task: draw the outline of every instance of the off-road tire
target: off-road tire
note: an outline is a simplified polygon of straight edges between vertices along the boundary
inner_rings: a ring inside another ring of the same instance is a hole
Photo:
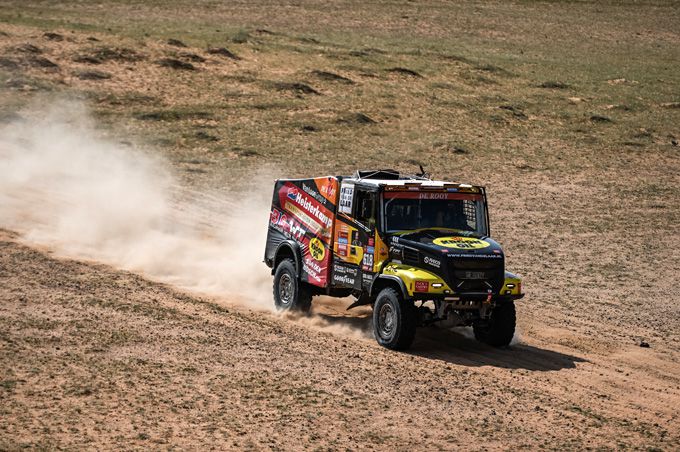
[[[381,345],[389,349],[396,350],[404,350],[410,347],[414,339],[416,330],[417,318],[417,312],[415,306],[411,302],[403,300],[401,294],[393,288],[384,288],[378,295],[373,307],[373,328],[376,341]]]
[[[509,301],[497,305],[493,310],[489,321],[478,321],[473,324],[474,337],[479,341],[495,347],[500,347],[509,345],[514,335],[516,323],[516,313],[513,301]]]
[[[281,261],[277,267],[274,275],[273,286],[273,293],[276,308],[280,310],[287,310],[308,312],[311,307],[312,294],[309,285],[296,277],[296,272],[295,263],[292,259],[286,258]]]

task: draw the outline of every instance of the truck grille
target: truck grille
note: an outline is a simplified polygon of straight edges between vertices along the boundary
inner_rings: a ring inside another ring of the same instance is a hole
[[[411,248],[407,247],[403,247],[403,254],[404,262],[414,263],[418,263],[419,261],[419,254],[418,250]]]
[[[452,289],[457,292],[487,292],[489,289],[496,292],[501,288],[504,281],[504,259],[500,258],[486,259],[488,258],[476,258],[474,259],[462,259],[454,260],[450,265],[450,274],[452,281]]]

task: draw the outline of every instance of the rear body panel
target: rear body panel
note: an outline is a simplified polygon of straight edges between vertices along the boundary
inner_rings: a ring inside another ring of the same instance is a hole
[[[265,255],[265,262],[269,264],[273,263],[275,254],[282,242],[291,240],[299,246],[301,262],[300,279],[318,287],[327,287],[330,279],[332,239],[338,200],[338,180],[334,175],[312,179],[276,180],[273,196]]]

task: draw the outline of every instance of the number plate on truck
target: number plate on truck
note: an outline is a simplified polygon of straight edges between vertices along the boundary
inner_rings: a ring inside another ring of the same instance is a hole
[[[485,272],[484,272],[465,271],[465,278],[468,279],[485,279]]]

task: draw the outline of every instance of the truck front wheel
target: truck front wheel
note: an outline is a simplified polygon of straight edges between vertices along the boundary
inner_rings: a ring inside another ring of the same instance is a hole
[[[393,350],[404,350],[410,347],[415,337],[417,314],[415,307],[411,302],[403,301],[401,295],[394,289],[389,287],[382,290],[378,295],[373,308],[373,326],[375,338],[380,345]]]
[[[282,310],[293,310],[306,312],[310,310],[312,294],[309,287],[303,282],[296,277],[295,264],[293,260],[286,258],[281,261],[277,267],[274,275],[273,290],[274,299],[276,308]]]
[[[514,301],[508,301],[498,305],[494,308],[488,321],[478,321],[473,323],[473,327],[475,338],[479,341],[495,347],[505,346],[509,345],[514,335],[516,322],[516,315]]]

